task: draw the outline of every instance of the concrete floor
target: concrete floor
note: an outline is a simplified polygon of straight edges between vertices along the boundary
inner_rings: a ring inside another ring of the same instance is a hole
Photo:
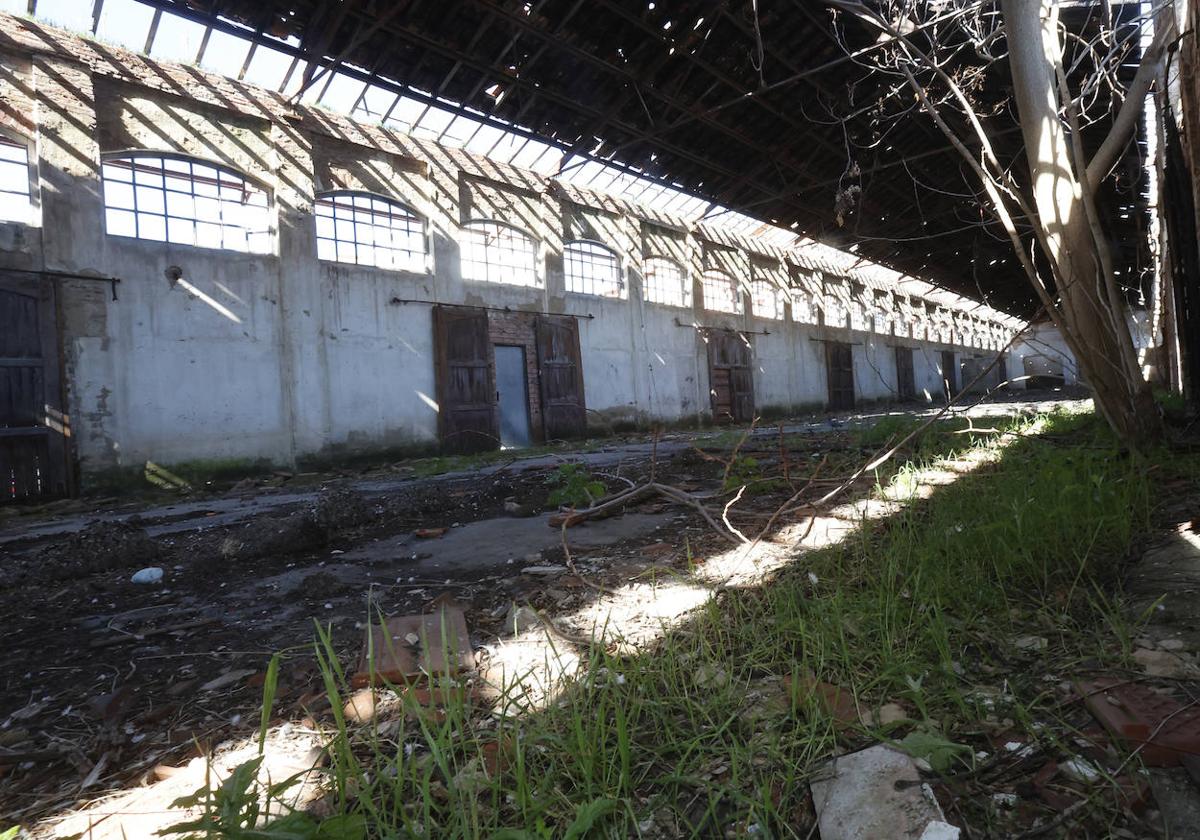
[[[319,486],[299,491],[265,488],[235,495],[218,496],[116,512],[99,510],[72,514],[22,517],[0,525],[0,549],[6,544],[77,532],[95,521],[123,521],[135,515],[147,520],[145,530],[151,538],[234,524],[278,509],[312,503],[318,498]],[[375,478],[349,481],[346,486],[371,498],[426,483],[440,483],[499,476],[504,472],[542,469],[562,463],[565,456],[594,470],[611,468],[625,462],[645,462],[655,455],[665,460],[689,449],[697,442],[726,430],[708,429],[694,432],[674,432],[662,435],[656,447],[650,439],[613,445],[592,451],[521,458],[515,452],[516,462],[487,465],[468,470],[449,472],[430,478]],[[1059,406],[1074,407],[1091,402],[1052,392],[1006,393],[1003,400],[993,399],[965,410],[954,410],[954,416],[976,419],[1008,415],[1016,412],[1041,413]],[[870,427],[886,417],[907,415],[920,419],[936,414],[940,407],[903,410],[894,407],[877,411],[815,415],[802,421],[785,422],[783,430],[786,434],[820,434],[840,429]],[[757,437],[778,435],[779,426],[767,424],[753,432]]]

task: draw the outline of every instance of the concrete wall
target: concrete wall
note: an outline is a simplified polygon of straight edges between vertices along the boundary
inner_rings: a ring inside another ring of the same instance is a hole
[[[0,15],[0,131],[29,140],[34,174],[33,224],[0,223],[0,269],[50,270],[121,278],[117,301],[101,282],[45,278],[62,285],[61,333],[76,455],[84,471],[157,462],[261,457],[284,464],[306,456],[432,444],[437,434],[431,303],[453,303],[579,316],[586,402],[594,425],[703,421],[710,413],[706,351],[700,327],[743,331],[754,348],[756,404],[760,410],[788,411],[826,402],[824,340],[851,343],[859,400],[889,400],[897,388],[893,345],[912,346],[918,395],[940,400],[940,351],[981,352],[1008,340],[1003,318],[983,307],[970,314],[818,270],[793,254],[709,226],[689,227],[685,221],[385,129],[283,102],[279,96],[244,84],[94,44],[51,28]],[[100,165],[103,154],[132,149],[182,153],[237,169],[269,190],[273,227],[270,254],[245,254],[106,235]],[[405,203],[424,219],[429,251],[422,271],[394,271],[318,260],[313,205],[319,191],[342,188],[368,191]],[[470,282],[461,273],[462,224],[477,219],[501,220],[527,231],[538,243],[536,287]],[[563,242],[580,238],[603,242],[620,255],[626,284],[622,299],[567,293],[563,276]],[[648,256],[668,256],[686,268],[693,283],[693,305],[676,308],[643,300],[642,265]],[[713,265],[731,273],[743,287],[743,315],[705,310],[698,277]],[[779,319],[755,316],[749,292],[751,280],[775,285],[784,301]],[[513,325],[496,313],[494,338]]]
[[[1025,378],[1027,371],[1036,374],[1042,372],[1048,364],[1055,370],[1061,369],[1065,385],[1071,386],[1082,383],[1076,360],[1057,327],[1047,321],[1033,326],[1014,343],[1010,357],[1010,370],[1014,380],[1014,387],[1025,387]]]

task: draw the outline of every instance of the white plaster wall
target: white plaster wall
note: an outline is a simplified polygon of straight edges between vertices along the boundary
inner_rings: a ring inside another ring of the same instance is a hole
[[[1019,378],[1014,387],[1024,387],[1024,359],[1028,356],[1043,356],[1057,361],[1062,365],[1065,385],[1075,385],[1081,382],[1076,360],[1057,327],[1050,323],[1042,323],[1034,326],[1015,342],[1010,355],[1013,376]]]

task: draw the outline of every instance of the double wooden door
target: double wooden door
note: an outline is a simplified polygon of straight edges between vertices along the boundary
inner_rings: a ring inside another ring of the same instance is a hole
[[[711,406],[714,423],[750,422],[754,415],[753,366],[752,349],[746,336],[740,333],[708,330],[703,338],[707,341]]]
[[[454,452],[474,452],[499,448],[501,442],[499,395],[496,384],[496,351],[490,337],[487,309],[471,307],[438,306],[433,309],[436,378],[439,410],[439,434],[444,450]],[[580,437],[586,433],[586,412],[578,324],[575,318],[567,316],[538,315],[534,323],[542,433],[546,440]]]

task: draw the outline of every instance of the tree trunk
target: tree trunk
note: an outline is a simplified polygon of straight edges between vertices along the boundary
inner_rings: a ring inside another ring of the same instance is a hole
[[[1096,406],[1123,442],[1132,449],[1143,449],[1162,437],[1162,424],[1148,384],[1140,373],[1129,325],[1129,314],[1112,277],[1106,241],[1084,192],[1092,187],[1073,162],[1072,146],[1060,117],[1059,76],[1062,50],[1054,0],[1001,0],[1014,88],[1030,172],[1032,199],[1045,236],[1046,250],[1060,299],[1059,308],[1065,336],[1092,391]]]

